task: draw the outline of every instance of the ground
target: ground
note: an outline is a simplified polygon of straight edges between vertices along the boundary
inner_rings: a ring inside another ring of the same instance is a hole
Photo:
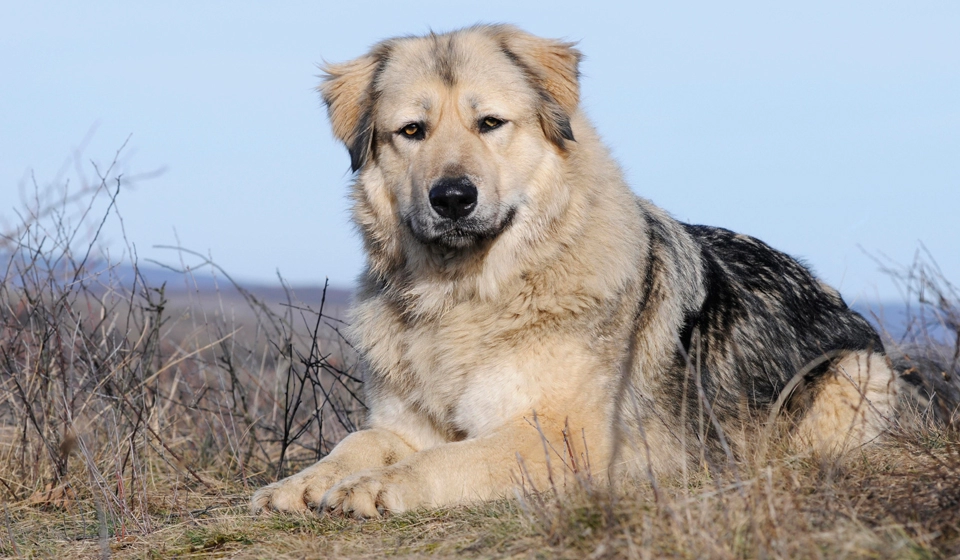
[[[129,518],[103,523],[91,498],[77,497],[73,490],[47,492],[5,507],[6,535],[0,541],[3,556],[43,557],[190,558],[295,558],[312,557],[361,558],[433,556],[479,558],[946,558],[960,553],[960,440],[939,436],[925,440],[892,442],[859,456],[850,465],[822,464],[813,459],[778,458],[756,468],[744,464],[736,477],[714,478],[705,472],[690,475],[685,486],[680,479],[658,481],[656,488],[646,483],[614,495],[584,479],[570,479],[565,490],[559,488],[477,505],[411,512],[364,521],[311,513],[250,515],[246,504],[252,489],[229,483],[207,488],[200,483],[166,479],[145,494]]]

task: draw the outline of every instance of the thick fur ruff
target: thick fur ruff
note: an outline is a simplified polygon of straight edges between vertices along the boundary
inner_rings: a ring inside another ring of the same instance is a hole
[[[347,146],[356,176],[352,189],[353,215],[369,258],[352,312],[350,336],[362,355],[369,416],[366,428],[349,436],[318,464],[255,493],[251,509],[300,510],[313,506],[358,516],[495,498],[522,483],[542,487],[561,460],[614,482],[639,471],[669,474],[687,462],[750,454],[770,423],[788,419],[787,436],[798,449],[837,454],[877,439],[891,419],[897,384],[876,331],[803,265],[754,238],[717,228],[682,224],[631,191],[616,164],[579,107],[578,52],[572,44],[535,37],[509,26],[478,26],[447,34],[386,40],[355,61],[328,66],[320,89],[336,136]]]

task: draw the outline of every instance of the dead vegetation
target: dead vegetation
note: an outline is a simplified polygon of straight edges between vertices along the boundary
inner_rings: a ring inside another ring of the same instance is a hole
[[[185,286],[152,285],[137,271],[131,280],[121,273],[123,265],[138,271],[134,248],[108,263],[96,251],[100,228],[106,220],[119,220],[113,202],[124,183],[114,162],[69,194],[61,184],[32,200],[0,239],[0,498],[3,504],[0,555],[11,557],[323,557],[440,556],[562,558],[937,558],[960,557],[960,443],[956,405],[960,398],[960,296],[924,254],[911,266],[889,268],[911,303],[909,328],[890,341],[892,353],[913,384],[914,412],[888,440],[842,465],[776,452],[741,458],[722,472],[706,468],[669,479],[644,479],[614,492],[594,484],[586,467],[556,460],[553,487],[527,490],[512,499],[466,507],[414,512],[366,522],[311,515],[248,516],[245,504],[255,488],[321,457],[362,419],[364,409],[354,355],[324,297],[306,304],[289,287],[265,300],[235,284],[207,258],[183,249],[172,251],[184,273]],[[213,274],[223,288],[201,288],[195,274]]]

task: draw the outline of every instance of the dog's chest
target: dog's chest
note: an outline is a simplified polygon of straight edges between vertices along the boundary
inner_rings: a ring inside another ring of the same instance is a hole
[[[428,413],[436,421],[471,438],[489,433],[507,421],[529,413],[541,400],[543,392],[541,371],[543,366],[536,349],[525,348],[521,351],[504,339],[504,332],[495,332],[488,321],[477,322],[475,317],[470,320],[448,321],[419,325],[405,333],[407,343],[403,353],[402,391],[415,407]]]
[[[542,401],[544,378],[542,372],[549,367],[543,358],[550,353],[539,343],[519,334],[531,332],[499,306],[476,304],[454,308],[441,317],[408,321],[391,307],[376,301],[366,301],[356,309],[353,335],[358,339],[371,374],[377,377],[377,386],[400,398],[409,409],[429,416],[431,422],[446,433],[458,433],[471,437],[488,433],[504,423],[530,413]]]
[[[427,415],[432,423],[445,433],[476,437],[489,433],[500,426],[566,403],[580,402],[604,363],[616,363],[614,356],[604,356],[604,347],[582,315],[566,312],[570,322],[559,321],[556,313],[519,313],[504,306],[477,302],[455,307],[439,318],[407,320],[391,306],[374,300],[362,303],[355,316],[354,334],[359,340],[371,373],[377,377],[376,385],[405,402],[408,410]]]

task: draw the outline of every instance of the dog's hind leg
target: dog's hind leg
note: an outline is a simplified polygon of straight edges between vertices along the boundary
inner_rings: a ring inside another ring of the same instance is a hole
[[[794,435],[800,448],[810,448],[821,453],[833,455],[875,441],[890,426],[893,419],[899,381],[884,355],[862,351],[848,353],[832,365],[821,381],[812,403],[800,421]]]

